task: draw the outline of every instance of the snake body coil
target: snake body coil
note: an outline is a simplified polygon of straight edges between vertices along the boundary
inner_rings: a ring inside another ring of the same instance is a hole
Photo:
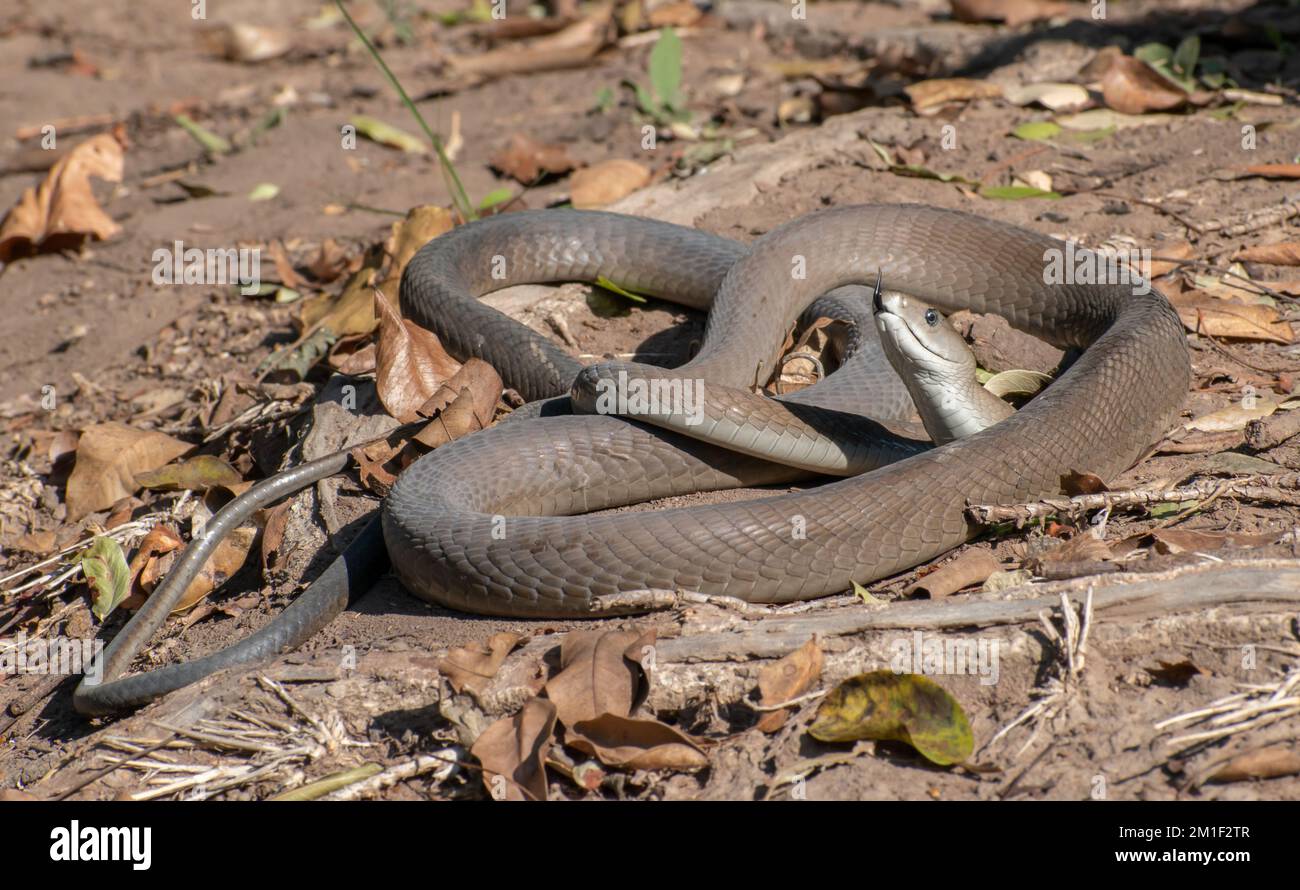
[[[1172,424],[1189,388],[1190,366],[1182,325],[1163,295],[1119,284],[1047,284],[1044,269],[1051,251],[1065,251],[1064,242],[966,214],[910,204],[830,209],[792,222],[745,247],[691,229],[615,214],[575,211],[520,212],[465,225],[426,245],[410,263],[401,282],[403,314],[437,333],[454,356],[481,356],[529,400],[570,393],[577,410],[590,410],[600,386],[631,377],[701,383],[707,396],[698,423],[682,426],[680,416],[644,417],[668,431],[618,417],[568,413],[568,399],[554,399],[427,455],[404,472],[382,506],[383,541],[402,583],[422,598],[465,611],[508,616],[570,616],[588,613],[593,597],[642,589],[685,589],[761,602],[785,602],[824,595],[907,569],[964,542],[974,531],[964,513],[967,502],[1016,503],[1059,491],[1061,475],[1079,469],[1111,477],[1129,466]],[[1012,325],[1062,348],[1088,347],[1065,374],[1017,414],[974,436],[929,451],[876,423],[901,417],[910,404],[903,386],[879,358],[879,343],[866,339],[848,366],[821,383],[779,402],[754,396],[749,389],[769,377],[790,324],[822,294],[861,314],[860,332],[871,330],[868,290],[835,290],[873,282],[879,269],[890,287],[948,312],[964,309],[1002,314]],[[544,338],[476,301],[482,293],[523,282],[594,281],[600,276],[628,289],[712,309],[697,357],[675,371],[617,362],[585,368]],[[105,685],[78,687],[75,704],[84,713],[102,713],[139,703],[203,676],[191,663],[115,681],[186,585],[170,577],[106,652]],[[297,646],[356,595],[357,565],[373,572],[374,530],[291,607],[256,636],[219,655],[219,668]],[[653,512],[585,514],[654,498],[806,478],[811,470],[845,475],[899,457],[879,470],[787,495]]]

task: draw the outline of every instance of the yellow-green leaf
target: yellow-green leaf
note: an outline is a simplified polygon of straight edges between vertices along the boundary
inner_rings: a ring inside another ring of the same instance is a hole
[[[943,688],[925,676],[882,670],[856,676],[844,681],[823,700],[809,733],[816,739],[827,742],[844,742],[865,739],[900,741],[909,744],[931,762],[943,766],[964,762],[973,751],[973,737],[966,715],[958,702]]]
[[[1051,139],[1061,132],[1061,127],[1056,123],[1049,121],[1035,121],[1021,124],[1013,129],[1012,135],[1023,140],[1039,141]]]
[[[135,476],[137,484],[147,489],[164,491],[187,490],[205,491],[212,487],[236,485],[243,481],[242,476],[230,464],[212,455],[200,455],[193,458]]]
[[[82,557],[81,566],[92,592],[92,612],[102,622],[108,614],[127,597],[130,585],[130,574],[124,553],[116,540],[103,536],[95,538]]]
[[[356,115],[350,121],[359,134],[383,145],[411,153],[425,153],[428,149],[423,141],[395,127],[375,118],[364,115]]]
[[[1039,198],[1058,199],[1062,197],[1059,193],[1028,186],[988,186],[980,189],[979,193],[982,197],[995,199],[1010,200],[1017,200],[1029,198]]]
[[[642,303],[647,302],[645,297],[638,295],[626,290],[602,276],[598,276],[596,284],[600,287],[622,296],[635,302]]]

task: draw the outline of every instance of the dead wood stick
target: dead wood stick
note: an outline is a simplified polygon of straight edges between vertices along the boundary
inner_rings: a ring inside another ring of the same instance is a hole
[[[1254,451],[1261,451],[1275,447],[1300,432],[1300,411],[1287,411],[1274,414],[1248,423],[1245,433],[1246,442]]]
[[[901,602],[874,609],[850,607],[824,612],[743,622],[731,630],[687,635],[661,641],[655,646],[660,664],[691,662],[737,662],[760,658],[780,658],[804,644],[812,633],[827,638],[881,630],[970,628],[1038,622],[1040,611],[1060,608],[1062,593],[1081,603],[1092,586],[1095,620],[1118,617],[1133,618],[1240,603],[1281,605],[1293,610],[1300,601],[1300,558],[1225,561],[1208,565],[1186,566],[1160,573],[1107,575],[1104,586],[1095,578],[1029,585],[989,597],[969,597]],[[1026,593],[1040,591],[1042,595],[1027,597]]]
[[[1029,521],[1057,514],[1078,515],[1091,510],[1121,506],[1141,506],[1164,502],[1183,502],[1227,495],[1252,500],[1275,503],[1295,503],[1300,497],[1300,473],[1288,473],[1272,476],[1256,475],[1233,479],[1208,479],[1171,489],[1138,489],[1105,492],[1069,497],[1051,497],[1032,503],[1006,506],[992,505],[968,505],[967,512],[977,523],[990,524],[1012,521],[1020,528]]]

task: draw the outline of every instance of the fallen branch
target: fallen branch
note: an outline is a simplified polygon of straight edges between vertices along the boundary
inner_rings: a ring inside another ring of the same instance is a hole
[[[1037,502],[1009,506],[987,505],[968,505],[967,512],[976,522],[983,524],[1014,522],[1018,528],[1035,519],[1040,519],[1053,515],[1077,516],[1092,510],[1117,507],[1144,506],[1159,503],[1195,501],[1227,495],[1260,502],[1290,504],[1300,503],[1300,472],[1272,476],[1256,475],[1233,479],[1207,479],[1170,489],[1137,489],[1103,492],[1070,497],[1045,498]]]
[[[929,630],[1037,623],[1042,610],[1060,608],[1062,593],[1082,604],[1090,587],[1094,588],[1092,611],[1100,617],[1137,618],[1241,603],[1285,605],[1289,609],[1300,603],[1300,559],[1260,559],[1217,562],[1179,568],[1159,573],[1120,573],[1107,575],[1104,587],[1095,577],[1040,584],[1030,584],[994,595],[900,602],[873,608],[851,606],[819,613],[745,621],[730,630],[685,635],[660,641],[656,647],[659,663],[706,662],[741,662],[756,658],[779,658],[799,647],[814,633],[821,639],[882,630]]]

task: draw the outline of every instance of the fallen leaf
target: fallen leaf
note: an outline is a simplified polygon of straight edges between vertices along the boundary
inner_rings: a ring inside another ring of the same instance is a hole
[[[1300,773],[1300,749],[1296,748],[1294,743],[1283,743],[1252,750],[1235,756],[1215,772],[1208,781],[1217,782],[1229,782],[1276,778]]]
[[[180,613],[190,608],[223,584],[241,569],[256,538],[258,530],[254,525],[238,527],[225,537],[209,558],[173,608],[172,614]]]
[[[1187,103],[1188,94],[1140,60],[1132,57],[1121,57],[1113,60],[1102,80],[1103,97],[1107,106],[1123,114],[1141,114],[1151,111],[1166,111]]]
[[[1066,83],[1043,82],[1016,86],[1003,87],[1003,96],[1014,105],[1023,106],[1035,103],[1053,111],[1072,110],[1086,106],[1091,100],[1087,90],[1078,84]]]
[[[217,25],[204,31],[202,37],[209,50],[231,61],[247,63],[256,63],[280,57],[293,48],[292,35],[289,31],[245,24],[237,23]]]
[[[1190,332],[1207,334],[1216,338],[1254,340],[1287,344],[1294,342],[1294,332],[1290,322],[1281,319],[1277,309],[1263,304],[1238,303],[1234,301],[1201,298],[1194,291],[1169,297],[1184,325]]]
[[[169,491],[187,490],[206,491],[211,488],[238,486],[244,481],[241,475],[227,462],[213,455],[200,455],[178,463],[169,464],[156,470],[138,474],[135,480],[139,486],[150,490]]]
[[[380,320],[377,347],[376,387],[381,402],[387,412],[404,424],[419,419],[418,411],[461,367],[445,350],[436,335],[401,317],[381,290],[374,293],[375,313]]]
[[[627,159],[611,159],[577,171],[570,177],[570,198],[573,206],[580,209],[606,206],[645,186],[650,180],[650,170],[642,164]]]
[[[277,565],[283,555],[282,545],[293,500],[287,500],[271,510],[266,517],[260,550],[263,577],[268,575]]]
[[[117,234],[121,229],[99,205],[89,182],[92,177],[111,182],[122,182],[124,163],[122,145],[110,134],[100,134],[80,143],[54,164],[39,187],[25,189],[17,204],[11,208],[0,223],[0,263],[7,263],[15,256],[39,250],[56,250],[79,246],[86,238],[105,240]]]
[[[1295,179],[1300,177],[1300,163],[1274,163],[1272,164],[1252,165],[1245,168],[1246,172],[1253,175],[1268,178]]]
[[[999,561],[989,550],[973,549],[964,553],[940,568],[920,578],[905,590],[904,595],[909,597],[922,596],[934,599],[945,597],[972,585],[982,584],[994,573],[1000,570]]]
[[[502,380],[493,367],[480,359],[472,357],[416,411],[419,415],[433,418],[413,438],[431,448],[436,448],[470,433],[486,428],[495,417],[497,403],[503,390]]]
[[[151,529],[141,542],[128,567],[130,582],[130,594],[124,604],[127,609],[139,608],[153,589],[161,573],[159,569],[160,557],[183,547],[184,543],[178,533],[168,525],[160,524]]]
[[[1256,262],[1265,264],[1293,266],[1300,265],[1300,240],[1241,248],[1232,258],[1237,261]]]
[[[548,794],[545,767],[546,756],[552,744],[556,720],[556,707],[545,698],[535,697],[526,702],[521,710],[513,716],[499,719],[481,733],[469,751],[483,766],[483,784],[493,799],[526,800],[522,787],[536,800],[547,800]]]
[[[53,552],[57,545],[57,533],[52,530],[27,532],[14,542],[15,549],[38,556],[44,556]]]
[[[987,81],[968,78],[942,78],[921,81],[907,86],[904,90],[912,104],[914,110],[919,112],[951,103],[983,98],[998,98],[1002,96],[1002,89],[998,85]]]
[[[1186,423],[1184,429],[1203,432],[1220,432],[1241,430],[1250,422],[1270,415],[1286,404],[1261,396],[1257,396],[1250,401],[1249,406],[1240,402],[1200,416]]]
[[[632,631],[570,631],[561,643],[560,671],[546,683],[546,696],[555,703],[559,721],[568,728],[608,713],[623,717],[630,715],[647,690],[647,681],[640,663],[645,647],[654,645],[655,633],[653,629],[643,633]]]
[[[192,449],[191,445],[160,433],[135,429],[116,422],[93,425],[84,430],[78,444],[76,463],[67,484],[66,499],[69,520],[76,521],[90,513],[107,508],[138,490],[136,475],[164,466]]]
[[[448,680],[457,693],[468,690],[477,697],[496,674],[510,652],[523,637],[519,634],[508,632],[498,632],[484,642],[451,649],[438,663],[438,669]]]
[[[457,74],[481,78],[495,78],[517,74],[579,67],[587,64],[611,41],[613,5],[594,8],[590,15],[557,32],[517,45],[512,45],[464,56],[446,55],[447,61]]]
[[[1154,279],[1181,267],[1175,260],[1191,259],[1194,254],[1194,249],[1190,242],[1184,241],[1170,243],[1163,243],[1154,248],[1152,252],[1156,257],[1163,257],[1168,259],[1152,259],[1149,268],[1149,276]]]
[[[1030,141],[1042,141],[1050,139],[1059,134],[1062,128],[1056,123],[1049,121],[1037,121],[1022,124],[1013,129],[1012,135],[1020,139]]]
[[[651,770],[660,769],[691,772],[707,767],[708,759],[696,740],[674,728],[656,720],[631,718],[606,713],[595,719],[583,721],[574,726],[566,742],[567,746],[595,756],[606,766]]]
[[[1283,533],[1250,534],[1234,532],[1213,532],[1167,528],[1154,530],[1144,538],[1150,539],[1150,546],[1159,554],[1175,554],[1187,552],[1210,552],[1226,548],[1246,548],[1267,546],[1277,541]]]
[[[506,145],[496,151],[489,159],[489,165],[498,171],[513,178],[524,185],[531,185],[540,180],[544,174],[559,175],[572,171],[577,164],[568,156],[566,147],[559,144],[541,143],[524,134],[516,133],[510,137]]]
[[[1012,27],[1026,23],[1044,20],[1057,16],[1069,15],[1075,10],[1071,4],[1052,0],[950,0],[953,17],[961,22],[1003,22]]]
[[[1071,497],[1105,492],[1110,489],[1100,477],[1092,473],[1071,470],[1060,476],[1060,487],[1063,494]]]
[[[944,766],[965,762],[973,749],[973,738],[967,718],[960,704],[943,688],[925,676],[882,670],[856,676],[843,682],[823,700],[809,734],[823,742],[844,742],[865,739],[900,741],[909,744],[931,762]]]
[[[422,154],[429,151],[429,147],[423,140],[387,123],[366,115],[354,115],[349,122],[356,128],[357,133],[379,144],[413,154]]]
[[[759,673],[758,684],[761,704],[769,707],[798,698],[820,678],[824,663],[824,655],[814,635],[802,646],[779,660],[762,668]],[[783,726],[793,710],[787,708],[763,713],[756,725],[759,730],[766,733],[774,732]]]
[[[92,613],[101,621],[126,599],[130,588],[130,574],[124,553],[116,540],[102,536],[94,539],[91,545],[81,557],[81,567],[92,593]]]
[[[1055,121],[1064,128],[1077,131],[1098,132],[1112,129],[1126,129],[1159,124],[1174,120],[1176,116],[1168,114],[1125,114],[1110,108],[1097,108],[1057,117]]]

